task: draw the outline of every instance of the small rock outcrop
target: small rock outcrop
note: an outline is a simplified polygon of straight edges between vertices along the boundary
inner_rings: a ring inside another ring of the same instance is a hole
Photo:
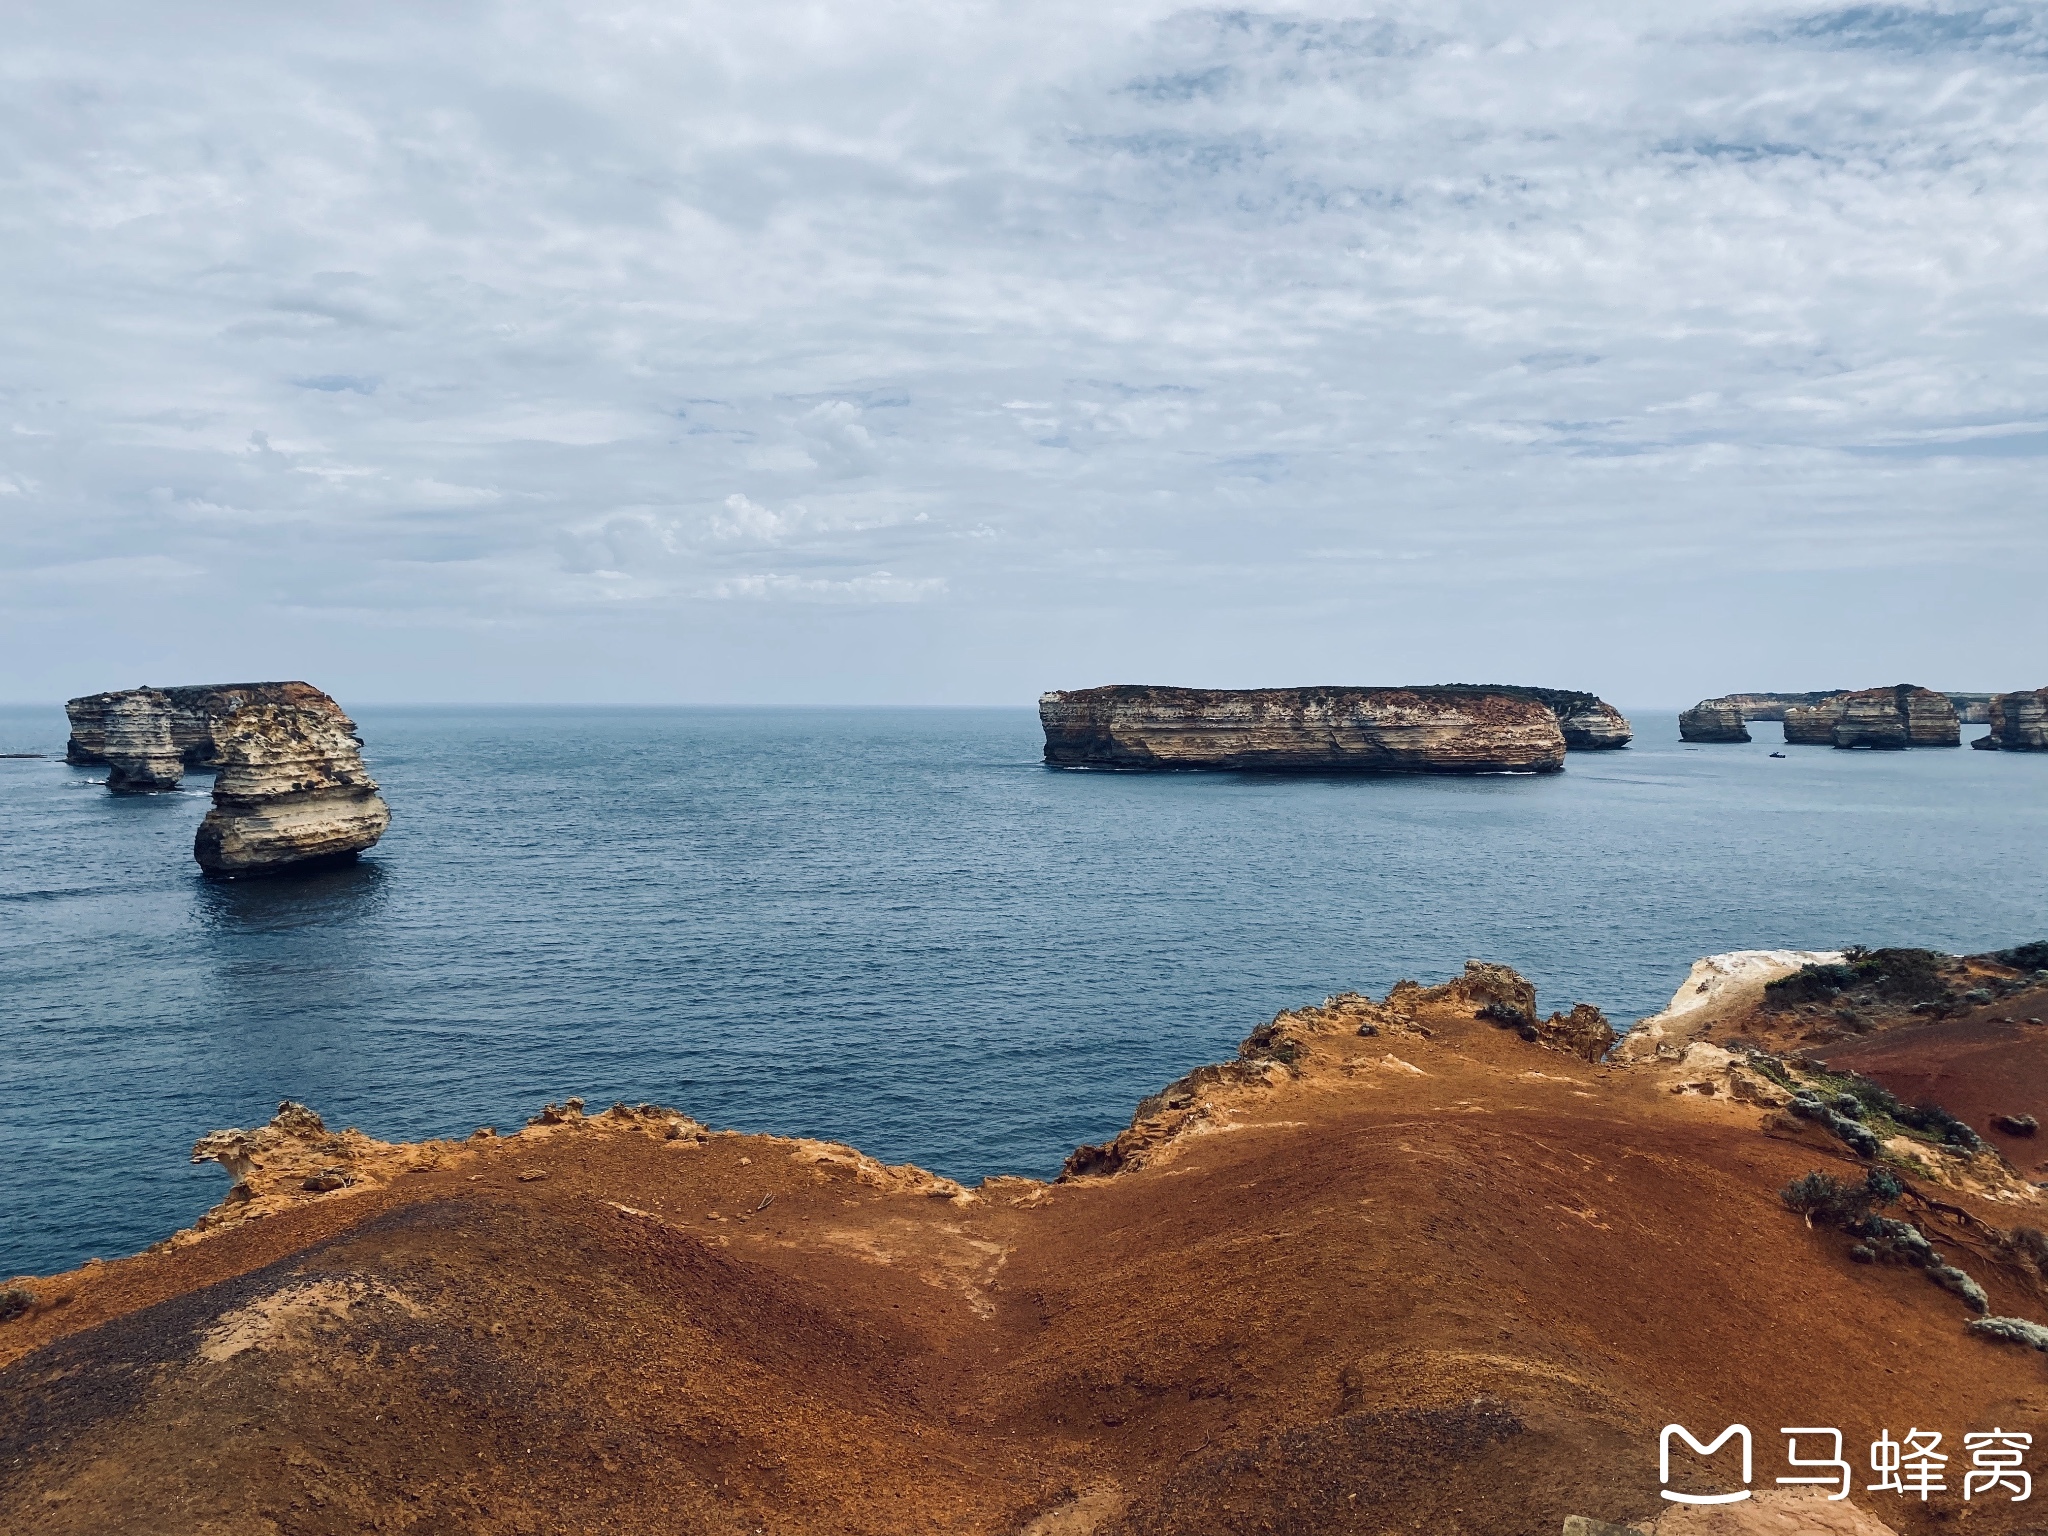
[[[237,878],[349,861],[378,841],[390,823],[390,812],[363,764],[353,722],[338,711],[285,704],[247,704],[212,723],[213,753],[220,766],[213,804],[195,837],[194,856],[209,876]]]
[[[1047,763],[1052,766],[1132,770],[1207,769],[1313,772],[1438,773],[1553,772],[1562,768],[1567,743],[1556,712],[1529,692],[1457,686],[1398,688],[1329,687],[1223,690],[1116,684],[1084,690],[1047,692],[1039,700]]]
[[[1946,695],[1905,683],[1889,687],[1858,690],[1841,699],[1841,713],[1832,730],[1832,745],[1841,749],[1868,748],[1899,751],[1910,747],[1959,747],[1961,739],[1955,708]]]
[[[300,680],[256,683],[195,685],[113,691],[70,699],[65,706],[71,729],[65,757],[72,764],[88,765],[110,761],[108,734],[122,719],[135,719],[144,711],[162,715],[172,749],[180,755],[185,769],[216,766],[211,723],[245,704],[285,704],[331,712],[337,719],[343,716],[338,704],[324,692]]]
[[[177,788],[185,766],[169,732],[169,703],[162,693],[144,688],[110,696],[99,721],[101,760],[108,764],[107,788],[115,793],[154,793]]]
[[[1710,699],[1702,701],[1680,715],[1679,721],[1681,740],[1695,743],[1746,743],[1753,740],[1744,723],[1744,715],[1740,705],[1727,699]]]
[[[2036,690],[1997,694],[1989,701],[1986,718],[1990,728],[1987,734],[1970,742],[1974,749],[2020,751],[2048,751],[2048,687]]]

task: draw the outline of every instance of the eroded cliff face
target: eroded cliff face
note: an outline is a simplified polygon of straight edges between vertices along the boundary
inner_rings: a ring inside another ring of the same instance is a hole
[[[1044,694],[1039,703],[1048,765],[1136,770],[1176,769],[1412,773],[1553,772],[1564,766],[1565,738],[1556,714],[1537,699],[1473,688],[1317,688],[1216,690],[1120,685]]]
[[[1946,695],[1905,683],[1890,687],[1859,690],[1846,695],[1841,702],[1841,713],[1832,730],[1832,744],[1840,749],[1867,748],[1883,750],[1961,745],[1960,727],[1954,707]]]
[[[65,758],[76,765],[108,762],[107,734],[113,722],[145,712],[160,714],[172,747],[187,768],[216,766],[211,723],[244,704],[285,704],[322,711],[344,719],[339,706],[324,692],[300,680],[255,683],[196,685],[112,691],[73,699],[65,704],[71,730]]]
[[[1993,695],[1986,712],[1990,733],[1970,743],[1976,749],[2019,751],[2048,751],[2048,688]]]
[[[1789,744],[1833,746],[1835,728],[1842,718],[1846,695],[1836,695],[1816,703],[1789,707],[1783,715],[1785,741]]]
[[[169,706],[163,694],[146,688],[109,696],[99,717],[101,760],[108,764],[107,788],[115,793],[150,793],[175,789],[181,779],[184,763],[174,746],[168,726]]]
[[[1695,743],[1745,743],[1753,740],[1744,723],[1743,711],[1739,704],[1723,699],[1709,699],[1701,702],[1681,714],[1679,720],[1681,740]]]
[[[390,812],[363,764],[353,722],[338,711],[285,704],[246,705],[212,723],[214,754],[220,765],[212,807],[195,836],[194,856],[209,874],[229,879],[351,859],[375,843],[389,826]]]
[[[1848,690],[1817,690],[1804,692],[1766,692],[1732,693],[1712,702],[1734,705],[1741,713],[1743,719],[1753,721],[1783,721],[1791,709],[1822,704],[1842,696]]]

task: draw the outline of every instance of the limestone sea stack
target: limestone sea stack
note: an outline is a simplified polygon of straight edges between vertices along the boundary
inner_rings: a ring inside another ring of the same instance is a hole
[[[350,861],[378,841],[390,823],[390,812],[363,764],[353,722],[337,710],[291,704],[251,704],[212,721],[212,751],[220,769],[214,790],[214,804],[195,835],[194,856],[209,875],[224,878],[264,875]]]
[[[1743,711],[1739,704],[1725,699],[1703,700],[1679,716],[1681,740],[1694,743],[1745,743],[1753,740],[1744,723]]]
[[[1828,697],[1820,702],[1788,708],[1783,716],[1785,742],[1789,744],[1833,746],[1834,733],[1843,716],[1847,693]]]
[[[331,712],[338,719],[343,713],[331,697],[301,680],[249,683],[194,685],[112,691],[72,699],[65,705],[71,729],[65,758],[74,765],[108,762],[106,739],[110,721],[120,714],[131,715],[142,707],[136,700],[147,699],[146,707],[164,715],[172,746],[187,768],[214,766],[211,722],[244,704],[288,704]]]
[[[162,693],[144,688],[111,696],[99,719],[101,759],[108,764],[107,788],[115,793],[150,793],[176,789],[185,766],[169,732],[169,703]]]
[[[1632,725],[1618,710],[1595,695],[1578,691],[1501,685],[1480,690],[1531,698],[1545,705],[1556,715],[1568,751],[1608,750],[1626,747],[1632,739]]]
[[[1713,702],[1736,705],[1745,721],[1782,721],[1788,717],[1788,711],[1794,708],[1819,704],[1841,697],[1849,690],[1838,689],[1801,692],[1770,692],[1736,693],[1725,695]]]
[[[1047,693],[1039,700],[1048,765],[1125,770],[1204,769],[1315,772],[1429,773],[1556,772],[1563,766],[1566,743],[1557,714],[1538,699],[1503,690],[1451,686],[1399,688],[1320,687],[1220,690],[1138,685],[1116,685]]]
[[[1971,742],[1972,748],[1988,750],[2048,751],[2048,688],[1993,695],[1987,707],[1988,734]]]
[[[1954,706],[1945,694],[1903,683],[1891,687],[1857,690],[1841,699],[1841,716],[1833,725],[1832,745],[1841,749],[1866,748],[1897,751],[1912,747],[1951,747],[1961,745],[1960,727]]]

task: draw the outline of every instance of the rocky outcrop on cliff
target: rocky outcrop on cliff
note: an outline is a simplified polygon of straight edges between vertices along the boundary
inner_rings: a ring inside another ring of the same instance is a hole
[[[194,856],[209,875],[232,878],[349,860],[375,843],[389,826],[390,812],[363,764],[353,722],[337,711],[284,704],[246,705],[212,723],[214,754],[220,766],[212,807],[195,836]]]
[[[1970,744],[1977,749],[2019,751],[2048,751],[2048,688],[1993,695],[1985,712],[1990,731]]]
[[[1882,750],[1961,745],[1960,728],[1954,707],[1946,695],[1906,683],[1889,687],[1858,690],[1842,698],[1840,718],[1834,724],[1831,744],[1840,749],[1867,748]]]
[[[1738,704],[1720,699],[1703,700],[1679,716],[1681,740],[1695,743],[1745,743],[1753,740],[1744,723],[1743,711]]]
[[[98,721],[101,759],[108,765],[107,787],[115,793],[152,793],[177,788],[185,765],[174,745],[168,726],[168,700],[155,690],[139,689],[111,696]]]
[[[172,747],[187,768],[216,766],[211,723],[245,704],[282,704],[328,712],[340,719],[343,713],[331,697],[301,680],[256,683],[193,685],[113,691],[71,699],[65,706],[71,729],[65,758],[76,765],[108,762],[107,732],[115,721],[152,712],[161,716]]]
[[[1117,685],[1083,690],[1047,692],[1039,702],[1048,765],[1133,770],[1220,769],[1271,771],[1408,773],[1552,772],[1562,768],[1566,741],[1555,712],[1536,699],[1502,691],[1452,686],[1378,689],[1337,687],[1233,690]]]

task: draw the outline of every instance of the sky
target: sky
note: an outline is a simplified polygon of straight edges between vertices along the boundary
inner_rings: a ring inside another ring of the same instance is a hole
[[[109,687],[303,676],[348,702],[467,701],[1029,704],[1042,689],[1125,681],[1217,686],[1494,680],[1590,689],[1625,705],[1677,707],[1721,691],[1917,683],[1958,690],[2048,684],[2048,7],[1529,1],[1229,10],[1112,0],[356,5],[12,5],[0,107],[0,699],[37,702]]]

